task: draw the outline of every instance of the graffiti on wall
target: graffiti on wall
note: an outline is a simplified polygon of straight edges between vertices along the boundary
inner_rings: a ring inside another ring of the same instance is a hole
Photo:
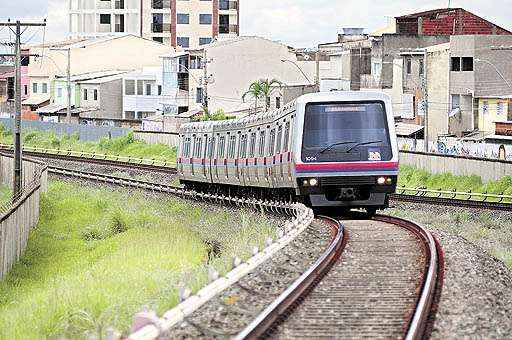
[[[431,153],[435,153],[447,155],[475,157],[512,161],[512,145],[478,143],[470,142],[465,142],[454,139],[447,139],[429,143],[428,151]],[[410,151],[424,151],[424,144],[423,140],[416,140],[404,138],[398,138],[399,150]]]

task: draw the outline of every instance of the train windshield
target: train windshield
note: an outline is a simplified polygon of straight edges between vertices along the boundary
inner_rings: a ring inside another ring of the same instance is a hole
[[[331,103],[314,103],[306,105],[302,156],[303,162],[322,161],[346,161],[391,160],[392,154],[387,118],[384,103],[378,102]]]

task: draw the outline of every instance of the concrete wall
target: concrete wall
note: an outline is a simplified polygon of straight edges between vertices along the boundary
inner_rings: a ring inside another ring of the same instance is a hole
[[[136,140],[143,141],[149,144],[161,144],[166,145],[172,147],[179,147],[179,135],[176,133],[154,132],[138,131],[134,131],[134,137]]]
[[[40,206],[40,193],[46,192],[47,184],[47,170],[45,166],[39,162],[24,160],[22,165],[23,171],[23,188],[21,195],[6,205],[2,207],[0,217],[0,279],[2,279],[23,254],[26,248],[30,231],[36,226],[39,220]],[[10,156],[0,155],[0,184],[12,187],[13,160]]]
[[[57,136],[69,135],[77,133],[81,141],[98,141],[102,138],[113,138],[125,136],[132,131],[131,129],[115,127],[97,126],[84,125],[61,123],[56,123],[37,121],[28,121],[22,120],[22,129],[24,132],[32,130],[43,131],[54,131]],[[9,118],[0,118],[0,124],[4,125],[7,129],[12,131],[13,123],[13,119]]]
[[[448,133],[448,116],[450,104],[449,91],[449,79],[450,55],[449,44],[444,44],[436,47],[429,48],[427,54],[427,62],[426,69],[428,82],[427,85],[428,101],[430,102],[428,114],[429,114],[428,131],[430,140],[437,140],[439,135],[444,135]]]
[[[479,130],[490,134],[494,134],[496,129],[496,122],[507,122],[510,114],[509,107],[509,100],[505,99],[485,98],[480,98],[478,102],[478,112],[479,122],[478,124]],[[497,109],[500,104],[501,112]]]
[[[435,174],[450,173],[459,176],[469,176],[473,175],[480,176],[484,182],[499,180],[505,176],[512,176],[512,162],[508,161],[493,160],[476,158],[452,156],[433,154],[428,154],[416,152],[400,151],[400,164],[412,166],[429,172]]]

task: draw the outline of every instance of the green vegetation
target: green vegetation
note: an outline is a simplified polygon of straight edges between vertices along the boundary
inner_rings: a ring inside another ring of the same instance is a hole
[[[131,133],[123,137],[113,138],[112,139],[104,138],[97,142],[90,142],[80,141],[78,135],[74,134],[59,137],[52,131],[45,132],[32,130],[24,133],[22,137],[24,146],[51,149],[58,149],[112,155],[118,155],[136,158],[154,159],[160,161],[170,162],[172,163],[176,161],[176,149],[165,145],[150,145],[140,141],[135,140],[133,134]],[[5,144],[13,144],[12,132],[6,130],[4,126],[0,124],[0,143]]]
[[[265,110],[267,112],[270,108],[270,98],[273,92],[276,91],[283,86],[283,83],[276,79],[261,79],[251,83],[248,90],[243,94],[242,99],[244,103],[247,96],[254,98],[255,102],[255,109],[258,109],[258,100],[264,100]]]
[[[398,183],[399,186],[411,188],[421,188],[448,190],[454,190],[467,192],[470,191],[478,193],[486,193],[512,195],[512,176],[507,176],[498,181],[492,181],[485,184],[479,176],[456,176],[449,173],[439,174],[435,175],[413,167],[407,166],[401,166]]]
[[[512,231],[510,227],[512,224],[512,214],[491,212],[476,212],[469,210],[452,208],[432,209],[432,207],[425,208],[424,206],[418,205],[398,205],[394,208],[385,211],[388,214],[416,221],[422,225],[436,231],[457,235],[477,245],[495,257],[503,261],[512,271]]]
[[[230,117],[226,116],[224,110],[220,109],[215,112],[212,115],[207,108],[203,108],[204,112],[204,114],[201,118],[200,121],[220,121],[229,119],[233,119]]]
[[[89,334],[103,334],[108,326],[127,331],[134,315],[145,306],[162,313],[177,304],[179,287],[189,286],[195,291],[207,283],[208,266],[213,266],[223,273],[227,271],[234,255],[248,257],[253,246],[263,246],[265,238],[276,233],[275,226],[264,216],[201,205],[159,196],[150,197],[139,192],[107,189],[93,189],[63,182],[52,182],[42,202],[40,224],[31,233],[26,253],[0,284],[0,339],[85,338]]]
[[[9,187],[4,185],[0,185],[0,206],[2,206],[10,201],[12,196],[12,191]]]

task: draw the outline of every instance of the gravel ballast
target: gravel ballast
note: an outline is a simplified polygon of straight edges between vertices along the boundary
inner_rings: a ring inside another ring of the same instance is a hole
[[[417,221],[434,232],[442,246],[445,258],[444,281],[438,310],[431,334],[432,339],[484,338],[489,339],[506,338],[512,334],[512,273],[506,265],[491,254],[500,254],[508,249],[512,249],[511,235],[512,214],[481,211],[469,209],[410,204],[395,204],[394,208],[385,213]]]

